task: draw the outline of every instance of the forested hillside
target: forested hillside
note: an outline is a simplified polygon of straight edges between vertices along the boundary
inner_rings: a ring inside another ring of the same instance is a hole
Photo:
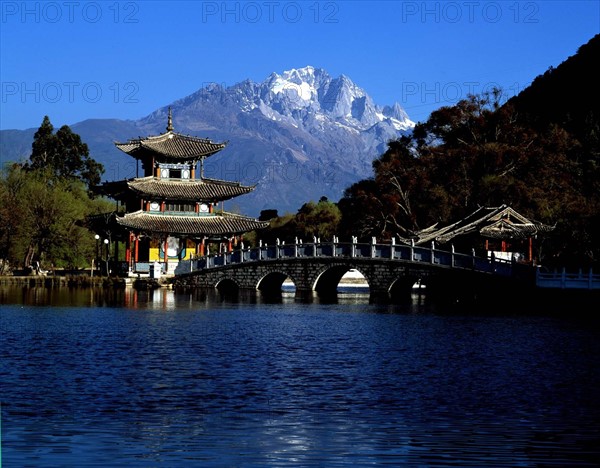
[[[597,84],[600,80],[596,66],[600,53],[600,36],[596,36],[573,56],[538,78],[518,96],[507,101],[499,88],[485,95],[471,96],[453,106],[443,107],[433,112],[428,120],[417,125],[411,135],[389,143],[387,151],[373,162],[374,176],[351,185],[338,204],[342,217],[335,220],[335,230],[341,238],[356,235],[366,240],[372,236],[387,238],[397,235],[404,237],[437,223],[441,225],[456,221],[483,206],[509,205],[530,218],[557,227],[547,239],[539,239],[537,256],[548,265],[585,266],[597,265],[600,257],[600,209],[599,92]]]

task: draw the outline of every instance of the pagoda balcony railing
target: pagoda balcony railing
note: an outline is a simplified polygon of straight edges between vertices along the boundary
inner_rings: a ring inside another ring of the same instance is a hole
[[[506,276],[511,276],[513,272],[513,262],[502,259],[496,259],[476,256],[474,251],[469,254],[455,252],[453,245],[449,251],[437,249],[433,243],[430,248],[403,244],[396,244],[394,240],[379,244],[374,237],[370,243],[358,243],[355,237],[352,242],[342,243],[336,237],[331,241],[321,242],[318,238],[311,243],[298,242],[293,244],[286,244],[278,241],[272,245],[265,245],[261,243],[258,247],[246,248],[242,244],[240,249],[224,253],[206,255],[197,259],[181,261],[175,271],[176,275],[186,274],[196,271],[236,264],[261,261],[272,261],[299,258],[379,259],[383,260],[413,262],[419,264],[430,264],[452,268],[459,268]]]
[[[214,213],[204,212],[186,211],[168,210],[163,211],[147,211],[148,214],[159,216],[165,215],[176,216],[181,216],[202,217],[213,216],[220,215],[220,213],[212,212]]]

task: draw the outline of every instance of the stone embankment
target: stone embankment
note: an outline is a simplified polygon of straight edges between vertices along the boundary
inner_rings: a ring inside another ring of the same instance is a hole
[[[31,275],[27,276],[0,276],[0,286],[35,287],[126,287],[126,281],[122,278],[90,277],[81,275],[71,276],[56,276]]]

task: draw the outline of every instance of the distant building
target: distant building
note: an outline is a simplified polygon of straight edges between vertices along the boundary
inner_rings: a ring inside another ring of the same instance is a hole
[[[244,233],[265,228],[270,223],[220,210],[219,203],[253,191],[256,186],[245,186],[235,182],[205,178],[203,172],[204,160],[224,149],[227,143],[215,143],[209,140],[181,134],[174,131],[170,109],[165,133],[144,138],[132,139],[124,143],[115,143],[117,147],[141,163],[144,177],[105,183],[98,188],[98,192],[114,199],[124,207],[124,213],[119,211],[103,216],[95,216],[91,221],[92,228],[104,236],[110,235],[112,242],[118,239],[125,242],[127,268],[130,273],[148,273],[150,263],[158,262],[163,264],[163,273],[172,274],[180,260],[189,259],[196,255],[205,255],[208,243],[218,243],[221,249],[231,250]]]

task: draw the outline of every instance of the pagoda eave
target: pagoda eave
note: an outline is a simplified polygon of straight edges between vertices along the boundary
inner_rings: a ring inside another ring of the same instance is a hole
[[[215,143],[210,140],[181,134],[173,131],[169,131],[160,135],[145,138],[133,139],[123,143],[115,142],[115,146],[122,151],[137,159],[143,159],[149,157],[159,160],[170,161],[196,161],[213,155],[225,148],[226,143]]]
[[[254,230],[265,229],[270,223],[243,216],[226,213],[218,215],[207,215],[191,216],[167,214],[155,214],[142,211],[138,211],[116,218],[117,224],[123,228],[136,232],[152,235],[177,235],[195,238],[239,235]]]
[[[188,201],[217,202],[231,199],[244,194],[252,192],[257,186],[244,186],[239,183],[219,180],[215,179],[204,179],[176,180],[162,179],[154,177],[145,177],[131,180],[126,183],[130,190],[145,199],[173,200]]]

